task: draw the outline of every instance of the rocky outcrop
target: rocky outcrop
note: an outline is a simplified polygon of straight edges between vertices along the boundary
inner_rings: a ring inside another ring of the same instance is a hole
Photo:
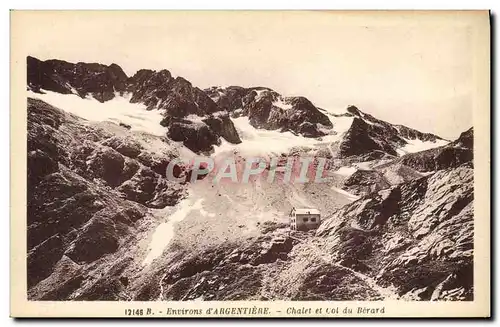
[[[474,141],[473,129],[471,126],[471,128],[461,134],[458,139],[451,144],[455,147],[471,149],[473,149]]]
[[[106,65],[94,63],[77,63],[75,64],[60,60],[53,60],[41,61],[33,57],[28,56],[27,59],[27,82],[30,89],[36,92],[41,92],[41,90],[47,90],[64,94],[68,94],[75,93],[82,97],[89,95],[101,102],[105,102],[114,98],[116,92],[124,92],[127,84],[127,77],[123,70],[116,64]]]
[[[213,150],[213,145],[220,145],[220,141],[216,133],[205,123],[194,123],[190,121],[182,120],[184,121],[172,121],[169,126],[168,137],[174,141],[182,142],[188,148],[198,153],[208,153]]]
[[[230,86],[226,88],[213,87],[203,90],[220,108],[228,112],[233,112],[244,107],[244,103],[246,104],[249,100],[249,94],[248,89],[238,86]]]
[[[357,195],[365,195],[387,188],[391,185],[380,172],[373,170],[358,170],[346,179],[344,183],[342,188],[350,193]]]
[[[459,166],[464,163],[473,161],[473,132],[472,128],[467,131],[462,133],[460,137],[456,140],[447,145],[440,147],[406,155],[400,158],[398,162],[422,172],[430,172]]]
[[[396,151],[389,142],[391,139],[383,137],[384,132],[382,128],[377,128],[373,127],[360,118],[355,117],[351,126],[342,140],[339,146],[340,151],[339,152],[340,157],[346,157],[365,154],[377,150],[385,152],[391,155],[397,155]],[[398,147],[403,145],[402,141],[399,142]],[[399,141],[397,138],[393,141]]]
[[[339,157],[343,158],[364,155],[374,151],[381,151],[394,156],[398,155],[397,150],[407,144],[409,140],[418,140],[424,142],[435,142],[443,139],[433,134],[420,132],[402,125],[393,125],[387,122],[377,119],[370,115],[363,112],[354,106],[348,106],[347,111],[353,118],[353,122],[341,141],[339,147]]]
[[[214,131],[230,143],[237,144],[241,143],[241,140],[236,129],[232,123],[228,113],[224,112],[217,112],[214,114],[210,114],[202,119],[202,120],[210,129]]]
[[[342,182],[342,189],[352,194],[359,196],[365,196],[396,185],[418,179],[425,175],[412,168],[399,163],[394,163],[394,158],[387,164],[377,164],[379,159],[368,158],[371,160],[362,161],[365,168],[356,170],[345,179]],[[349,160],[351,159],[360,157],[350,157]],[[371,166],[370,170],[365,166]],[[356,167],[356,162],[352,163]]]
[[[402,137],[409,140],[414,140],[416,139],[425,142],[434,142],[439,139],[441,139],[441,138],[433,134],[429,133],[424,133],[414,129],[401,125],[395,125],[395,127],[398,131],[401,136]]]
[[[332,124],[328,117],[324,114],[305,97],[284,97],[278,93],[268,88],[259,87],[253,88],[245,88],[232,86],[225,89],[214,87],[205,90],[206,93],[223,109],[231,113],[235,116],[243,115],[248,116],[251,125],[257,128],[261,128],[270,130],[291,131],[306,137],[319,137],[325,135],[324,129],[332,128]]]
[[[455,167],[466,162],[470,162],[473,158],[473,154],[472,150],[468,149],[449,147],[441,147],[443,148],[434,149],[406,155],[401,158],[401,163],[411,167],[421,172],[431,172],[451,167]]]
[[[209,154],[213,149],[213,145],[221,145],[220,135],[229,142],[237,144],[242,142],[241,141],[235,127],[226,112],[217,112],[214,114],[210,114],[204,117],[200,117],[192,115],[182,118],[168,117],[163,120],[161,124],[168,127],[168,131],[167,136],[174,141],[182,142],[188,148],[196,153],[202,153]]]
[[[184,117],[190,114],[194,114],[199,116],[203,116],[220,110],[216,104],[202,91],[198,88],[193,86],[190,82],[181,77],[174,78],[168,70],[155,71],[142,69],[138,71],[135,75],[129,78],[127,82],[127,91],[132,94],[131,103],[144,103],[150,109],[166,109],[165,115],[175,117]]]
[[[473,177],[474,173],[470,164],[464,164],[458,167],[442,170],[432,175],[424,177],[373,193],[354,202],[337,211],[332,217],[324,221],[317,232],[318,236],[326,239],[328,251],[344,265],[375,278],[376,283],[384,287],[394,287],[400,297],[417,300],[472,300],[473,296]]]
[[[375,132],[379,132],[381,130],[376,128],[378,127],[384,129],[387,134],[388,138],[395,142],[399,142],[399,141],[394,134],[399,134],[396,136],[409,140],[414,140],[416,139],[425,142],[434,142],[437,140],[443,140],[439,136],[429,133],[423,133],[417,130],[401,125],[394,125],[382,120],[376,118],[369,114],[363,112],[356,107],[351,105],[347,108],[347,112],[358,118],[362,119],[370,125],[375,126]]]
[[[418,140],[424,142],[435,142],[441,139],[435,135],[421,132],[404,126],[390,124],[363,112],[354,106],[349,106],[344,114],[337,115],[328,113],[314,105],[305,97],[285,97],[271,89],[263,87],[246,88],[235,86],[224,88],[214,87],[204,90],[199,89],[182,77],[173,77],[168,70],[155,71],[146,69],[141,69],[129,78],[118,65],[112,64],[108,66],[94,63],[71,63],[59,60],[42,61],[28,56],[28,88],[35,92],[47,90],[64,94],[77,94],[81,97],[91,96],[102,102],[111,100],[118,95],[130,97],[130,102],[144,104],[148,110],[157,109],[162,110],[165,117],[161,124],[170,129],[169,136],[182,142],[196,153],[208,153],[213,150],[213,146],[221,144],[221,138],[236,144],[242,142],[229,116],[224,116],[221,112],[229,113],[232,117],[247,116],[252,127],[271,130],[288,131],[304,137],[313,138],[337,134],[334,126],[335,116],[341,117],[349,116],[354,118],[350,128],[340,141],[338,155],[341,158],[366,155],[375,151],[382,151],[390,155],[397,156],[398,150],[412,140]]]

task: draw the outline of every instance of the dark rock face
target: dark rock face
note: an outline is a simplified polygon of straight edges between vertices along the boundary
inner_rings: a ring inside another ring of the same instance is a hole
[[[38,299],[48,295],[44,292],[31,293],[31,289],[44,279],[49,278],[60,265],[78,266],[82,269],[95,262],[115,253],[128,244],[128,240],[133,237],[148,208],[162,208],[168,205],[174,205],[184,194],[182,186],[165,181],[163,176],[155,171],[160,162],[168,163],[172,158],[156,152],[151,152],[138,142],[125,137],[121,138],[97,127],[85,124],[81,120],[39,100],[28,99],[28,161],[27,170],[28,176],[27,195],[28,283],[30,298]],[[78,274],[74,276],[75,283],[60,287],[77,287],[82,279]]]
[[[320,112],[308,99],[304,97],[293,97],[288,99],[289,102],[292,106],[292,111],[288,112],[287,110],[288,125],[287,128],[293,131],[299,128],[300,125],[304,122],[312,124],[320,124],[327,127],[333,126],[327,116]]]
[[[230,86],[224,89],[221,89],[217,87],[213,87],[205,90],[204,91],[220,108],[228,112],[232,112],[238,109],[242,109],[244,107],[243,100],[248,93],[247,89],[242,87],[236,86]]]
[[[392,141],[390,142],[400,142],[399,138],[403,138],[412,140],[417,139],[423,141],[427,141],[434,142],[441,138],[436,135],[429,133],[423,133],[417,130],[401,125],[393,125],[387,122],[378,119],[369,114],[363,112],[356,107],[351,105],[347,108],[347,112],[348,112],[354,116],[364,120],[364,121],[373,126],[375,133],[380,133],[382,130],[387,133],[386,137]]]
[[[462,134],[459,138],[450,144],[440,147],[406,155],[400,158],[399,162],[415,169],[421,172],[430,172],[459,166],[464,163],[472,162],[473,158],[473,131],[472,128]]]
[[[412,140],[417,139],[423,141],[428,141],[433,142],[440,138],[435,135],[430,133],[423,133],[414,129],[412,129],[402,125],[396,125],[396,127],[402,137],[408,139]]]
[[[41,90],[48,90],[64,94],[76,93],[81,97],[91,96],[101,102],[112,100],[117,92],[122,95],[126,92],[131,94],[130,103],[141,103],[147,106],[147,110],[156,109],[164,110],[165,119],[163,120],[162,125],[170,128],[171,118],[185,119],[189,114],[207,121],[208,127],[203,128],[201,143],[209,141],[211,143],[197,146],[197,133],[193,133],[190,126],[177,124],[171,128],[175,130],[174,134],[179,134],[179,129],[186,127],[186,131],[182,133],[184,142],[190,145],[190,149],[196,152],[211,150],[212,145],[219,144],[221,136],[231,143],[241,143],[240,139],[232,122],[227,115],[219,114],[214,117],[221,109],[201,90],[182,77],[174,78],[168,70],[155,71],[143,69],[131,77],[127,77],[121,68],[115,64],[108,66],[97,64],[79,63],[75,64],[57,60],[41,61],[32,57],[28,57],[28,87],[35,92],[44,92]],[[122,127],[129,128],[125,123]]]
[[[241,143],[241,140],[236,129],[232,123],[231,119],[229,118],[229,114],[222,112],[218,112],[214,115],[210,114],[205,118],[201,120],[210,127],[209,128],[225,139],[230,143],[237,144]]]
[[[363,162],[376,160],[383,159],[394,159],[394,156],[390,155],[389,156],[386,152],[379,150],[374,150],[376,151],[369,152],[359,156],[357,159],[359,162]],[[357,158],[352,158],[355,159]]]
[[[318,124],[326,128],[331,128],[332,124],[326,115],[321,112],[307,99],[303,97],[283,97],[278,93],[270,89],[261,87],[251,88],[245,88],[232,86],[224,89],[215,87],[204,90],[221,108],[236,115],[244,115],[249,117],[250,124],[257,128],[262,128],[272,130],[290,131],[300,134],[305,137],[318,137],[326,134],[319,129]]]
[[[473,171],[469,163],[458,167],[442,170],[432,175],[400,184],[394,187],[373,193],[354,202],[337,211],[330,219],[324,221],[316,233],[330,242],[331,255],[336,256],[343,264],[373,277],[379,285],[386,287],[395,287],[399,295],[405,298],[417,300],[472,300],[473,296],[472,255],[473,249]]]
[[[213,144],[220,145],[220,141],[216,133],[207,125],[203,123],[201,124],[196,124],[188,121],[186,122],[172,122],[169,126],[168,137],[174,141],[182,142],[188,148],[195,152],[208,153],[213,150]]]
[[[397,149],[407,144],[407,140],[413,140],[417,139],[424,142],[435,142],[442,139],[433,134],[420,132],[402,125],[393,125],[384,121],[377,119],[370,115],[363,112],[354,106],[349,106],[346,111],[354,117],[352,125],[344,137],[339,146],[339,157],[344,158],[368,154],[373,151],[382,151],[393,156],[397,156]]]
[[[234,144],[242,143],[240,137],[229,116],[226,112],[217,112],[214,114],[209,114],[203,117],[193,116],[189,116],[185,118],[179,118],[168,116],[162,120],[161,124],[170,127],[167,134],[170,139],[181,142],[189,149],[196,153],[202,153],[209,154],[213,149],[213,145],[221,145],[220,136]]]
[[[228,244],[207,249],[199,253],[193,253],[189,251],[180,251],[170,258],[172,264],[167,264],[160,283],[161,289],[155,286],[150,287],[146,281],[139,284],[140,289],[135,299],[140,301],[156,298],[179,301],[192,300],[201,297],[205,300],[232,300],[259,299],[262,286],[262,279],[268,265],[289,259],[287,255],[291,250],[296,242],[285,238],[279,242],[273,242],[271,235],[264,235],[246,244],[241,245],[235,244]],[[157,293],[163,290],[161,294]]]
[[[423,174],[410,167],[406,166],[402,164],[394,164],[388,167],[375,167],[375,169],[383,175],[386,181],[392,185],[396,185],[399,184],[420,178],[424,175]]]
[[[324,136],[324,134],[317,129],[315,125],[309,122],[305,122],[301,124],[300,124],[298,128],[297,127],[297,132],[303,136],[306,137],[314,138]]]
[[[195,153],[210,153],[213,149],[213,145],[221,145],[220,136],[232,143],[237,144],[242,142],[229,116],[226,112],[217,112],[214,114],[210,114],[204,117],[195,117],[191,116],[184,118],[166,117],[161,123],[169,128],[167,136],[174,141],[183,142],[184,145]]]
[[[473,128],[470,128],[470,129],[462,133],[461,134],[457,140],[453,142],[454,147],[459,147],[464,148],[473,149],[474,139],[473,132]]]
[[[170,90],[170,84],[174,79],[168,70],[164,70],[157,72],[146,69],[141,69],[128,79],[127,87],[127,91],[132,93],[131,103],[143,103],[150,109],[157,107],[159,102],[161,102],[162,98],[167,96]]]
[[[28,87],[37,92],[43,89],[64,94],[69,94],[73,93],[72,89],[76,90],[79,96],[83,97],[90,95],[99,101],[104,102],[113,99],[116,92],[124,92],[127,81],[127,76],[119,66],[115,64],[108,66],[95,63],[79,63],[75,64],[66,62],[61,60],[53,60],[41,61],[33,57],[27,57]]]
[[[340,149],[339,153],[340,157],[346,157],[368,153],[377,150],[383,151],[393,155],[397,155],[397,153],[393,147],[386,141],[380,141],[381,137],[384,132],[382,129],[374,128],[361,119],[355,117],[351,126],[341,142],[339,147]]]
[[[429,172],[448,168],[449,167],[454,167],[466,162],[470,162],[473,158],[473,152],[469,149],[446,147],[433,149],[406,155],[401,158],[401,162],[406,165],[412,167],[421,172]]]
[[[156,108],[159,109],[166,109],[166,116],[179,117],[184,117],[190,114],[202,116],[215,112],[219,110],[216,104],[202,91],[198,88],[192,86],[190,82],[181,77],[173,78],[168,70],[162,70],[158,72],[150,70],[140,70],[133,76],[128,79],[127,87],[127,91],[133,94],[131,100],[132,103],[143,103],[150,109]]]

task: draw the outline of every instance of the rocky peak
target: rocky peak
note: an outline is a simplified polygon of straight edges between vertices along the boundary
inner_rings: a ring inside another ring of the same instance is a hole
[[[354,118],[351,126],[342,140],[339,147],[339,155],[342,157],[346,157],[365,154],[376,150],[380,150],[392,155],[398,155],[394,147],[404,145],[403,141],[396,136],[391,139],[389,135],[385,134],[384,127],[380,126],[371,125],[361,118],[357,116]],[[395,146],[391,145],[391,141],[395,143]]]
[[[27,60],[28,70],[27,76],[28,87],[35,92],[39,92],[43,89],[64,94],[76,93],[82,97],[89,95],[101,102],[104,102],[115,98],[115,92],[123,92],[126,86],[127,76],[118,65],[112,64],[108,66],[96,63],[84,63],[80,62],[75,64],[60,60],[53,60],[41,61],[33,57],[28,56]]]
[[[473,129],[471,126],[471,128],[464,132],[462,132],[458,139],[452,143],[455,146],[462,147],[466,148],[473,149],[474,139],[473,133]]]
[[[473,130],[472,128],[462,133],[458,139],[446,145],[424,151],[408,154],[401,157],[398,162],[411,167],[421,172],[431,172],[456,167],[466,163],[472,164],[473,156]]]
[[[148,106],[148,109],[164,109],[166,118],[168,116],[181,118],[192,114],[202,117],[208,114],[219,111],[217,105],[202,91],[198,87],[193,87],[191,83],[182,77],[173,78],[171,74],[168,70],[162,70],[158,72],[150,70],[140,70],[127,81],[127,90],[132,93],[131,102],[138,102],[143,103]]]
[[[354,116],[352,124],[340,143],[340,156],[344,158],[347,157],[367,154],[375,150],[383,151],[391,155],[397,156],[399,149],[414,141],[436,143],[444,140],[436,135],[428,133],[423,133],[417,130],[401,125],[394,125],[382,120],[376,118],[362,111],[355,106],[349,106],[346,110],[348,115]]]
[[[212,87],[204,91],[223,109],[229,112],[234,116],[244,115],[249,117],[250,124],[257,128],[261,128],[271,130],[291,131],[306,137],[317,137],[326,135],[317,124],[321,124],[323,128],[331,128],[332,124],[327,116],[324,114],[305,97],[285,97],[270,88],[260,87],[245,88],[236,86],[231,86],[227,88]]]
[[[151,70],[142,69],[127,80],[127,91],[132,93],[131,102],[134,103],[140,102],[145,104],[149,109],[158,108],[161,104],[162,98],[166,96],[169,90],[169,85],[172,81],[172,77],[169,71],[165,70],[158,72]]]
[[[247,89],[239,86],[230,86],[224,89],[220,87],[212,87],[204,90],[205,93],[222,109],[228,112],[232,112],[236,110],[244,108],[243,102],[243,98],[248,94]]]
[[[352,105],[351,105],[347,107],[346,111],[351,114],[356,116],[361,117],[362,113],[361,112],[356,106]]]
[[[359,196],[361,195],[365,195],[384,189],[388,188],[390,184],[383,175],[383,174],[377,171],[373,170],[358,170],[355,172],[344,181],[343,189],[351,193]]]
[[[192,86],[191,82],[190,82],[184,78],[179,76],[180,77],[176,77],[175,80],[176,81],[178,86],[192,87]]]

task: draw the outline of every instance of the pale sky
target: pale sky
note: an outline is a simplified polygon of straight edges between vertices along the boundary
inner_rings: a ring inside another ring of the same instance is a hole
[[[323,12],[147,12],[137,13],[109,12],[105,13],[89,12],[55,13],[33,13],[21,23],[23,27],[19,37],[29,41],[26,52],[43,60],[55,58],[73,62],[97,62],[105,64],[117,63],[130,75],[142,68],[158,70],[167,69],[175,76],[182,76],[201,88],[217,85],[267,86],[286,96],[304,95],[316,105],[335,112],[352,104],[380,119],[434,133],[452,140],[472,125],[473,77],[473,54],[471,28],[458,18],[444,19],[432,19],[419,15],[400,17],[395,14],[386,14],[373,17]]]

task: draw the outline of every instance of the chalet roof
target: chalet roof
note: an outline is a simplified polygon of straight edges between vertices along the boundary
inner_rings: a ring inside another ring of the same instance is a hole
[[[295,214],[320,214],[320,211],[318,209],[304,208],[296,208],[295,210]]]

